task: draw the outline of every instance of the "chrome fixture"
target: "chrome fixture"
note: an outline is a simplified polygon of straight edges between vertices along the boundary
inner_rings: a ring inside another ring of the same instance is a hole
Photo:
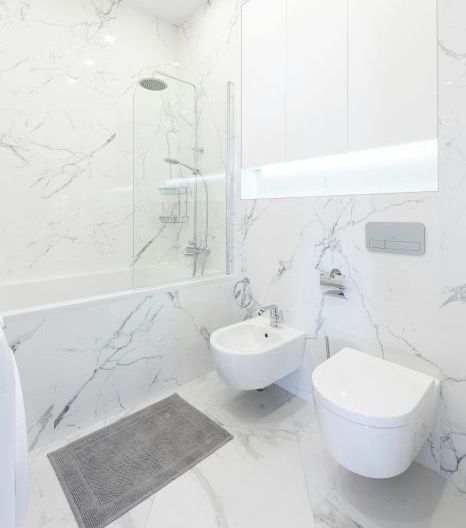
[[[168,88],[168,83],[159,77],[171,79],[178,82],[191,86],[195,90],[196,94],[196,99],[195,103],[197,106],[197,89],[196,85],[190,82],[180,78],[176,77],[164,72],[155,70],[152,77],[147,77],[139,80],[139,85],[145,89],[153,91],[162,91]],[[197,108],[196,113],[197,115]]]
[[[320,284],[323,290],[324,295],[337,297],[342,298],[346,298],[344,293],[345,287],[345,278],[339,269],[335,268],[329,273],[320,272]]]
[[[270,325],[275,328],[283,322],[283,316],[281,311],[276,304],[271,304],[273,305],[268,305],[260,307],[258,311],[258,316],[262,316],[265,312],[270,311]]]
[[[152,91],[162,91],[168,88],[168,84],[164,81],[160,79],[156,78],[144,78],[139,81],[140,86],[145,89]]]
[[[330,344],[329,338],[326,334],[325,339],[326,357],[327,361],[331,357]]]
[[[251,289],[250,280],[247,276],[242,279],[235,284],[233,293],[234,299],[237,305],[242,308],[248,308],[253,302],[253,298]]]
[[[200,247],[190,241],[188,245],[185,249],[184,254],[185,256],[189,256],[196,257],[202,254],[206,254],[206,258],[210,253],[210,248],[204,247]]]
[[[195,176],[194,191],[194,207],[193,222],[193,241],[190,241],[184,252],[184,255],[192,257],[197,261],[197,258],[201,255],[205,255],[206,258],[210,254],[210,250],[207,246],[207,235],[205,238],[205,245],[203,246],[198,243],[197,228],[197,194],[198,176],[200,175],[200,171],[196,168],[182,162],[174,158],[165,158],[164,162],[170,165],[178,165],[187,169]],[[208,190],[206,182],[204,181],[206,200],[206,208],[208,208]],[[208,232],[208,209],[206,211],[206,232]]]
[[[201,235],[199,235],[198,216],[198,191],[200,171],[198,167],[199,165],[199,154],[203,154],[203,149],[199,148],[198,137],[198,90],[196,85],[190,82],[161,71],[154,71],[151,77],[144,78],[139,81],[139,85],[146,89],[157,91],[165,90],[169,85],[164,79],[169,79],[190,86],[194,91],[194,144],[192,149],[194,155],[193,166],[174,158],[168,157],[163,160],[170,165],[178,165],[190,171],[194,175],[193,190],[193,229],[192,240],[185,249],[184,254],[193,258],[194,263],[193,268],[193,276],[197,275],[199,266],[202,274],[203,273],[210,250],[208,247],[209,227],[209,200],[207,183],[204,179],[202,182],[205,193],[205,226]],[[199,256],[205,257],[198,262]],[[167,220],[164,216],[162,220]],[[202,238],[202,242],[198,239]]]
[[[200,171],[197,169],[178,160],[173,158],[165,158],[164,160],[166,164],[173,165],[179,165],[189,170],[195,175],[199,175]]]
[[[234,237],[233,221],[235,206],[234,200],[236,187],[235,182],[235,109],[236,105],[235,94],[235,84],[230,81],[227,85],[227,141],[226,174],[227,178],[226,187],[227,223],[226,236],[226,261],[227,265],[226,270],[227,274],[233,273],[234,263],[233,255]]]

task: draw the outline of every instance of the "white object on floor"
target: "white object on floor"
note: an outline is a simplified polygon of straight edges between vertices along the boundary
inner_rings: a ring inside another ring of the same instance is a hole
[[[213,333],[210,340],[215,359],[217,369],[224,382],[237,389],[244,390],[263,389],[301,367],[303,360],[304,352],[305,336],[303,332],[281,324],[271,328],[268,317],[257,317],[218,330]]]
[[[27,464],[28,456],[26,427],[22,391],[19,376],[13,354],[8,344],[4,331],[4,322],[0,317],[0,527],[5,528],[20,527],[26,511],[27,501]]]
[[[408,469],[432,430],[439,403],[440,382],[435,378],[400,365],[349,348],[345,348],[315,369],[312,377],[317,416],[327,448],[336,461],[352,472],[371,478],[389,478],[402,473]]]

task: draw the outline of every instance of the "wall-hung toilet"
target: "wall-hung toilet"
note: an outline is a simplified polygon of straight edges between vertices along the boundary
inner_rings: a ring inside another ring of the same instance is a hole
[[[345,348],[315,369],[312,378],[317,417],[327,449],[336,461],[352,472],[371,478],[387,478],[395,476],[407,470],[432,430],[438,409],[440,393],[440,383],[438,379],[394,363],[349,348]]]
[[[21,386],[17,368],[12,352],[9,347],[4,332],[4,324],[0,316],[0,528],[16,528],[20,526],[26,510],[27,494],[27,439],[23,400]]]

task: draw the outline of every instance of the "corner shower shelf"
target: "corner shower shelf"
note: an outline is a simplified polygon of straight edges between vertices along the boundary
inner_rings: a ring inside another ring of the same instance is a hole
[[[159,191],[161,195],[178,195],[187,194],[187,189],[186,187],[172,186],[168,186],[166,187],[161,187],[160,186]]]
[[[185,223],[189,221],[189,217],[187,216],[166,215],[165,216],[161,215],[159,218],[160,222],[164,224],[178,224]]]
[[[160,195],[164,197],[162,205],[162,215],[159,216],[160,223],[165,224],[183,224],[189,221],[187,200],[188,190],[187,186],[169,185],[158,188]]]

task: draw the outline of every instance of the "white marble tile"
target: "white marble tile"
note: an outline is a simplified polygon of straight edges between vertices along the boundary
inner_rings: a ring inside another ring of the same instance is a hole
[[[182,477],[156,495],[141,511],[135,511],[129,516],[135,526],[151,526],[161,522],[167,526],[184,526],[189,521],[191,526],[246,528],[264,527],[269,526],[278,528],[287,524],[297,528],[313,527],[313,516],[307,497],[307,491],[296,442],[293,431],[261,431],[254,429],[229,428],[235,439]],[[183,496],[183,509],[176,508]],[[140,524],[141,517],[145,519],[145,524]]]
[[[179,478],[111,525],[117,527],[133,526],[139,528],[159,525],[174,527],[186,526],[207,527],[257,528],[269,526],[278,528],[288,523],[297,528],[313,527],[313,516],[307,496],[307,490],[295,437],[292,431],[263,431],[229,428],[235,439],[190,471]],[[30,513],[25,524],[25,528],[36,528],[44,526],[76,526],[74,520],[63,493],[50,465],[43,453],[31,462],[33,478],[31,483],[30,502]]]
[[[251,397],[235,399],[232,391],[226,389],[214,373],[180,388],[177,392],[228,429],[234,435],[234,440],[127,514],[111,525],[117,527],[147,527],[159,524],[170,527],[193,526],[205,527],[256,528],[263,526],[279,527],[288,523],[297,528],[313,527],[313,517],[308,498],[304,472],[288,405],[290,396],[277,386],[261,393],[251,393]],[[26,528],[39,528],[53,526],[75,527],[71,511],[45,454],[63,444],[64,440],[34,451],[31,455],[31,472],[30,505]],[[285,403],[286,412],[276,410],[278,402]],[[67,441],[81,436],[85,431],[73,434]],[[228,412],[234,408],[233,418]],[[199,388],[205,393],[200,397]],[[107,419],[102,425],[111,422]],[[273,420],[274,410],[277,418]]]
[[[439,78],[440,192],[349,197],[285,199],[246,201],[242,202],[241,251],[241,272],[250,278],[255,303],[277,303],[283,308],[286,322],[305,331],[308,337],[306,357],[302,370],[280,382],[282,386],[307,399],[311,398],[311,370],[325,358],[324,335],[330,336],[331,353],[349,345],[437,376],[442,380],[442,405],[437,427],[418,459],[450,478],[459,489],[466,491],[466,417],[463,402],[466,395],[466,357],[464,353],[465,252],[461,241],[466,231],[465,199],[466,137],[464,133],[466,121],[466,63],[464,53],[466,46],[465,4],[458,0],[439,0]],[[407,221],[424,222],[427,230],[427,252],[421,258],[370,253],[365,249],[365,225],[366,221]],[[323,297],[319,285],[318,270],[329,271],[337,266],[348,279],[347,301]]]
[[[212,370],[213,366],[210,350],[209,337],[212,331],[229,323],[233,317],[230,307],[222,301],[230,295],[232,281],[225,279],[209,285],[194,285],[183,289],[125,300],[30,315],[6,318],[7,334],[16,356],[24,392],[30,447],[34,448],[67,435],[73,430],[85,428],[124,409],[132,410],[139,402],[169,389],[173,389]],[[199,295],[207,301],[199,303]]]
[[[218,382],[217,374],[213,372],[207,376],[197,379],[185,387],[179,389],[179,394],[187,399],[200,410],[226,427],[234,426],[249,427],[256,429],[282,430],[289,431],[294,429],[290,414],[290,395],[284,390],[276,386],[269,387],[262,392],[254,391],[239,391]]]
[[[151,76],[156,69],[199,83],[203,104],[197,119],[203,134],[203,171],[225,174],[225,111],[226,83],[211,83],[208,45],[190,55],[188,32],[177,26],[163,21],[131,0],[33,0],[5,0],[0,15],[0,93],[2,116],[0,127],[0,156],[2,192],[0,199],[0,230],[4,248],[0,256],[0,283],[46,279],[63,276],[127,269],[135,260],[138,265],[136,285],[163,283],[193,276],[193,259],[183,255],[193,232],[192,184],[188,198],[190,221],[183,225],[166,226],[159,221],[163,206],[158,190],[170,178],[192,176],[187,172],[167,165],[162,159],[170,155],[190,163],[193,158],[194,93],[180,95],[174,80],[165,95],[137,88],[139,76]],[[225,271],[225,216],[224,183],[207,185],[210,196],[208,235],[203,227],[206,223],[204,187],[200,185],[199,236],[206,237],[210,253],[196,268],[196,275]],[[133,215],[133,120],[135,144],[135,210]],[[215,108],[215,120],[211,114],[210,107]],[[133,232],[135,255],[133,259]]]
[[[2,4],[0,48],[1,103],[3,119],[0,128],[0,158],[3,193],[0,198],[0,221],[4,246],[0,259],[0,281],[13,281],[128,267],[132,256],[132,92],[139,70],[156,63],[163,64],[174,60],[176,28],[159,22],[157,34],[154,30],[156,18],[131,7],[126,1],[112,0],[75,2],[51,0],[20,1],[8,0]]]
[[[225,388],[216,374],[209,374],[179,388],[178,392],[192,404],[226,427],[235,439],[113,523],[113,528],[146,528],[154,526],[177,528],[188,525],[198,528],[279,528],[285,526],[296,528],[396,528],[420,527],[431,528],[462,526],[466,513],[466,499],[443,477],[416,464],[405,474],[395,479],[376,481],[356,476],[339,467],[326,453],[318,430],[312,405],[292,397],[276,386],[262,393],[252,393],[243,398],[235,398],[235,391]],[[25,528],[72,528],[76,525],[61,488],[46,457],[46,452],[82,435],[84,431],[31,453],[30,503]],[[287,420],[282,411],[272,411],[286,395]],[[111,422],[113,418],[100,422],[101,427]],[[139,406],[149,405],[153,400],[148,400]],[[235,412],[230,414],[233,399]],[[95,423],[89,432],[99,426]]]
[[[67,3],[57,0],[26,2],[8,0],[1,5],[0,66],[3,117],[0,133],[1,182],[12,192],[0,194],[0,232],[9,245],[0,257],[0,274],[6,279],[74,272],[76,261],[82,267],[82,255],[90,271],[131,261],[128,216],[131,205],[128,193],[116,199],[112,190],[130,185],[130,91],[139,72],[156,62],[166,65],[179,57],[178,36],[184,40],[182,61],[185,67],[192,61],[196,81],[202,88],[202,141],[211,148],[203,161],[206,171],[215,171],[222,165],[224,100],[211,96],[228,80],[239,80],[237,47],[239,0],[207,1],[202,11],[177,31],[115,1]],[[466,359],[463,336],[466,274],[464,265],[466,138],[464,132],[466,120],[466,6],[461,0],[439,0],[440,193],[427,194],[266,200],[242,203],[236,243],[238,270],[251,278],[255,303],[278,302],[284,309],[286,321],[306,331],[308,338],[306,359],[302,371],[282,382],[283,386],[309,400],[312,368],[324,358],[323,335],[330,335],[332,352],[346,344],[439,375],[443,380],[441,413],[435,433],[423,450],[422,461],[450,478],[459,489],[466,490],[466,422],[463,402],[466,396]],[[208,361],[205,343],[209,330],[229,321],[229,292],[214,292],[189,295],[189,316],[171,300],[155,300],[146,313],[144,304],[125,324],[125,319],[137,306],[137,300],[120,307],[111,303],[101,310],[77,311],[75,316],[36,317],[22,323],[9,322],[10,339],[18,342],[17,355],[25,382],[32,444],[39,445],[115,412],[121,405],[131,407],[152,393],[151,384],[157,374],[158,350],[162,350],[165,375],[154,380],[164,390],[203,373]],[[369,254],[365,251],[364,225],[367,220],[425,222],[428,236],[426,257],[412,259]],[[328,269],[339,266],[348,278],[348,303],[322,298],[318,283],[318,268]],[[241,414],[240,399],[217,390],[231,401],[227,406],[217,405],[218,416],[236,428],[240,419],[249,424],[258,418],[256,406]],[[269,413],[261,418],[266,428],[277,430],[290,425],[279,401],[264,403]],[[345,510],[334,509],[320,525],[357,526]],[[99,389],[80,388],[105,362],[115,368],[96,372]],[[303,410],[294,427],[312,427],[312,416]],[[52,425],[71,400],[71,408],[55,430]],[[150,319],[162,303],[164,307],[153,326]],[[89,69],[84,62],[92,54],[97,67]],[[42,45],[30,47],[30,34]],[[83,100],[92,111],[83,113]],[[105,41],[107,34],[116,38],[114,42]],[[205,405],[200,391],[198,405]]]
[[[466,513],[466,497],[459,492],[452,483],[435,472],[415,463],[403,474],[395,478],[379,480],[364,478],[349,472],[334,462],[325,450],[320,433],[301,433],[299,440],[309,487],[312,506],[316,520],[316,525],[335,528],[359,527],[372,528],[403,528],[411,527],[434,528],[446,526],[454,528],[463,526]]]
[[[197,114],[195,118],[193,91],[175,80],[170,79],[168,96],[162,93],[155,100],[153,94],[145,95],[146,103],[142,101],[143,94],[136,92],[136,112],[140,116],[136,122],[137,149],[135,198],[136,274],[137,284],[144,284],[151,280],[159,280],[164,274],[170,281],[175,272],[187,276],[218,272],[226,270],[226,229],[225,178],[227,167],[227,81],[239,79],[240,61],[239,0],[219,0],[206,3],[189,19],[178,27],[177,67],[168,66],[168,74],[195,83]],[[197,160],[202,179],[198,184],[197,233],[199,243],[208,247],[209,256],[200,255],[198,259],[187,259],[183,252],[193,237],[194,216],[193,197],[195,183],[189,171],[179,166],[167,166],[163,158],[173,157],[194,166],[194,144],[195,124],[197,124],[199,153]],[[157,188],[172,179],[187,187],[188,197],[187,218],[185,224],[159,225],[158,216],[171,209],[170,201],[159,195]],[[155,114],[157,126],[153,126]]]

